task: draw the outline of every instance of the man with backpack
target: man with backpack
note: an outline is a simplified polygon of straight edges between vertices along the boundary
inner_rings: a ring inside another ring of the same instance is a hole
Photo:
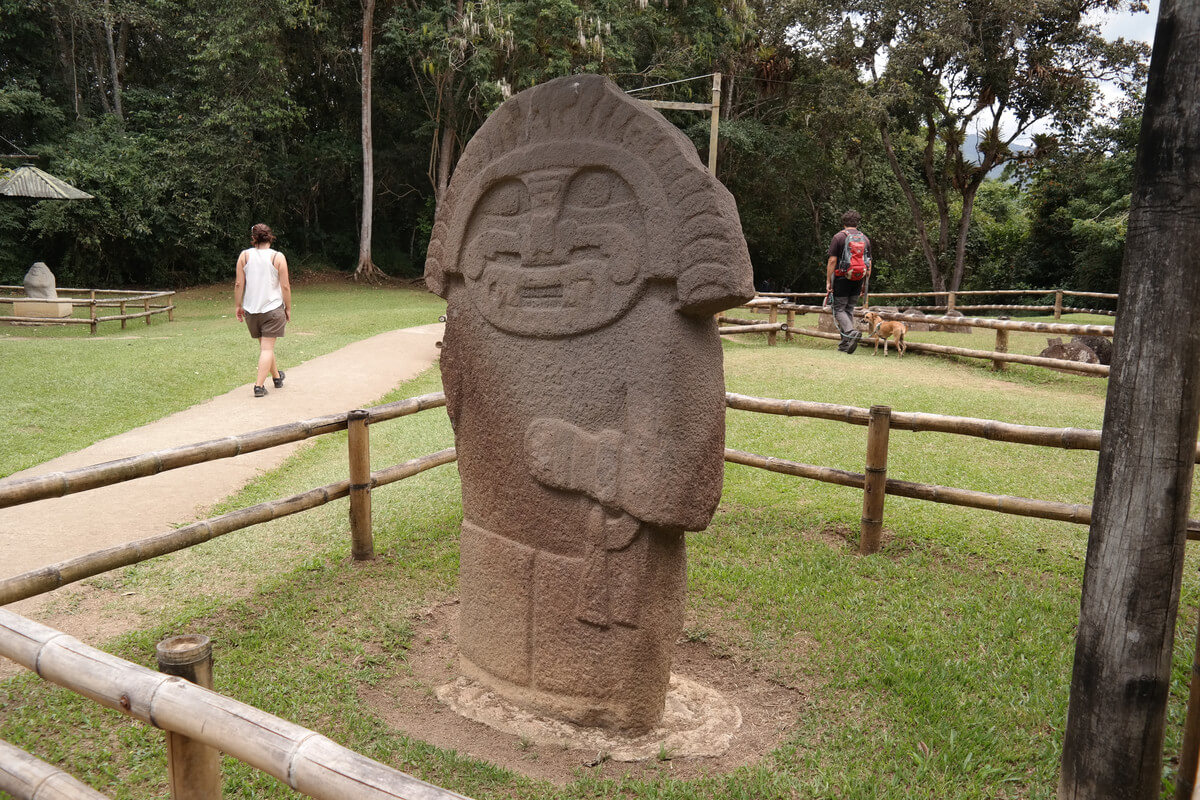
[[[841,352],[854,353],[862,334],[855,327],[853,314],[864,280],[870,276],[872,263],[870,240],[856,228],[861,219],[861,214],[855,210],[847,210],[841,218],[844,229],[833,236],[828,252],[826,292],[827,298],[831,297],[832,316],[841,334],[841,341],[838,347]]]

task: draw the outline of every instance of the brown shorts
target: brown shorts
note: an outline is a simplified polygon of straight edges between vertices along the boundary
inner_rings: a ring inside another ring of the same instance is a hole
[[[262,337],[273,338],[283,337],[287,320],[284,307],[281,306],[273,310],[258,314],[248,313],[244,314],[246,324],[252,338],[257,339]]]

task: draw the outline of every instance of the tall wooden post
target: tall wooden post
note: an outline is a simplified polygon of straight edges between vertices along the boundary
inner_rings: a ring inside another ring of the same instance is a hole
[[[859,553],[865,555],[879,551],[882,529],[882,517],[885,499],[887,455],[890,427],[890,406],[873,405],[869,412],[868,439]]]
[[[221,765],[219,751],[183,735],[167,731],[166,736],[171,800],[220,800],[222,793]],[[208,637],[197,635],[185,635],[167,638],[158,643],[156,650],[159,672],[177,676],[210,690],[214,687],[211,643]]]
[[[995,334],[995,338],[994,351],[1000,353],[1008,353],[1008,348],[1009,332],[1005,329],[996,329]],[[1006,362],[998,360],[993,360],[993,370],[998,371],[1004,371],[1006,367]]]
[[[1200,302],[1200,270],[1194,268],[1200,237],[1200,69],[1200,4],[1190,0],[1161,0],[1139,142],[1120,293],[1122,314],[1117,320],[1084,577],[1058,795],[1059,800],[1148,800],[1160,797],[1164,733],[1177,609],[1179,600],[1200,404],[1200,333],[1191,316]]]
[[[127,320],[124,318],[126,314],[126,302],[121,300],[119,308],[119,312],[122,317],[120,321],[120,325],[121,329],[126,329],[127,325],[126,326]]]
[[[955,310],[956,300],[956,292],[949,292],[947,295],[947,313]]]
[[[718,137],[722,75],[718,72],[713,74],[712,93],[712,102],[709,147],[708,168],[711,175],[716,176],[717,164]]]
[[[795,323],[795,309],[789,308],[786,314],[786,318],[787,330],[785,334],[785,341],[792,341],[793,335],[792,330]]]
[[[145,324],[148,326],[151,325],[150,304],[150,300],[147,298],[143,300],[143,306],[145,314],[144,317]]]
[[[769,307],[769,316],[768,320],[770,324],[776,324],[778,320],[778,304],[772,303]],[[768,332],[768,346],[776,346],[777,342],[777,332],[773,330]]]
[[[90,310],[90,334],[94,336],[97,332],[98,321],[97,323],[96,293],[95,290],[90,290],[90,302],[89,306]]]
[[[1063,301],[1063,292],[1060,290],[1055,290],[1055,297],[1054,316],[1055,320],[1060,320],[1062,315]]]
[[[350,517],[352,544],[352,555],[355,560],[370,560],[373,556],[373,538],[371,512],[371,485],[368,410],[356,409],[348,413],[349,478],[350,482]]]

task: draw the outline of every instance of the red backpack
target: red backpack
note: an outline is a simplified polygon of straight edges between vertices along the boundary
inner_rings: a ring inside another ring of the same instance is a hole
[[[871,258],[868,238],[858,230],[850,230],[847,234],[839,260],[835,269],[834,275],[852,280],[860,280],[865,277],[867,270],[871,264]]]

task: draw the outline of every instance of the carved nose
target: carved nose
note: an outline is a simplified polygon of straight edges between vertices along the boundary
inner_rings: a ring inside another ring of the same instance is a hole
[[[563,264],[565,260],[565,251],[557,235],[556,215],[552,212],[545,211],[531,215],[524,243],[523,262],[528,266],[551,266]]]

